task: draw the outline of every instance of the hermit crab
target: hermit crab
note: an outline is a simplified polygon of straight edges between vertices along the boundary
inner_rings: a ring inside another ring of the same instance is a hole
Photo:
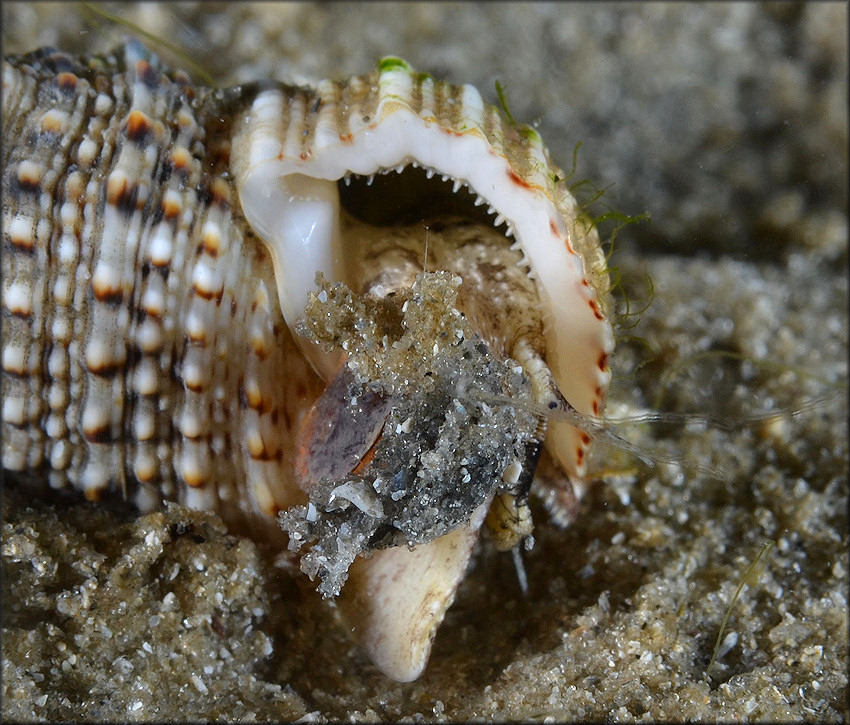
[[[542,445],[562,469],[564,496],[580,496],[590,438],[579,422],[603,413],[613,343],[605,263],[596,231],[577,205],[535,130],[507,120],[471,86],[442,83],[395,58],[384,58],[370,74],[304,87],[267,81],[217,91],[193,85],[184,73],[168,71],[144,46],[130,41],[106,56],[76,59],[50,49],[7,59],[3,71],[3,465],[22,479],[81,490],[91,501],[117,493],[147,511],[165,499],[216,512],[234,528],[301,553],[301,566],[338,605],[355,637],[380,669],[397,680],[415,680],[426,665],[435,632],[450,605],[484,521],[502,550],[518,546],[532,534],[527,496]]]

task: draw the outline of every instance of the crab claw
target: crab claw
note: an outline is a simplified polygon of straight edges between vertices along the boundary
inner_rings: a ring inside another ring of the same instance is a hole
[[[354,471],[362,464],[379,437],[387,416],[392,406],[392,399],[376,390],[367,390],[359,396],[353,405],[349,399],[345,404],[346,395],[355,377],[344,362],[337,373],[303,419],[296,434],[296,454],[295,469],[296,481],[301,489],[308,493],[322,480],[337,480]]]

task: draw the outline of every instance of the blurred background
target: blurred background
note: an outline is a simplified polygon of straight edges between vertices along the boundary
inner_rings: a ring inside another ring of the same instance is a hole
[[[576,179],[588,179],[595,188],[609,187],[603,201],[624,214],[650,213],[652,222],[629,227],[620,238],[644,252],[726,254],[752,261],[782,260],[789,251],[804,251],[832,263],[847,261],[847,7],[845,3],[437,3],[226,3],[222,2],[98,3],[100,14],[84,3],[4,2],[2,8],[4,53],[19,53],[47,44],[76,53],[104,51],[131,31],[105,16],[114,15],[179,48],[185,57],[154,46],[171,64],[186,67],[188,57],[223,85],[269,77],[292,81],[344,76],[369,71],[380,56],[394,54],[444,80],[474,83],[488,100],[496,104],[495,81],[503,85],[514,118],[537,127],[558,162],[569,171],[575,146],[581,141]]]

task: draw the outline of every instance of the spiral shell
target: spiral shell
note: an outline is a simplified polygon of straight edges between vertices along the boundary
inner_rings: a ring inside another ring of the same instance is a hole
[[[580,414],[599,416],[604,405],[613,339],[607,311],[607,278],[596,232],[583,217],[536,132],[508,122],[471,87],[441,83],[394,58],[383,59],[373,73],[309,88],[265,82],[219,91],[194,86],[183,73],[166,71],[146,48],[131,42],[107,56],[78,60],[48,49],[7,60],[3,72],[3,468],[79,489],[92,501],[115,489],[147,511],[165,498],[219,513],[230,525],[284,542],[276,516],[306,500],[293,467],[299,453],[298,432],[340,360],[291,332],[303,314],[317,272],[355,288],[361,281],[350,260],[356,245],[346,234],[339,182],[418,167],[424,178],[441,177],[491,212],[515,242],[504,240],[534,297],[535,314],[511,305],[473,317],[504,343],[504,356],[518,361],[542,406],[557,392]],[[512,493],[522,465],[511,462],[463,524],[412,549],[396,545],[355,561],[341,599],[343,612],[377,665],[395,679],[412,680],[423,671],[436,627],[449,607],[494,494]],[[589,437],[563,421],[550,424],[545,443],[575,486],[580,485]],[[368,495],[346,482],[334,490],[376,518],[383,509]],[[540,315],[541,335],[526,334],[526,316]],[[511,276],[493,289],[512,288]]]

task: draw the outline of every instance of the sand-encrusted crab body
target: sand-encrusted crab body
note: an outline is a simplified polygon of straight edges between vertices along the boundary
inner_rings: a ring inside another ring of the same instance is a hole
[[[422,672],[436,627],[450,604],[492,499],[522,506],[546,422],[539,410],[565,401],[581,415],[601,414],[614,339],[607,319],[607,280],[599,244],[534,130],[510,124],[471,87],[443,84],[389,57],[372,74],[306,88],[267,82],[220,91],[196,87],[181,73],[167,73],[151,53],[133,41],[108,57],[77,60],[46,50],[4,62],[3,255],[3,468],[82,490],[92,500],[116,489],[146,510],[164,498],[215,511],[232,524],[287,540],[274,517],[279,511],[292,540],[315,538],[311,574],[349,580],[341,595],[343,613],[378,666],[397,679],[412,679]],[[574,483],[581,481],[589,436],[563,422],[550,424],[545,443]],[[342,532],[357,544],[343,563],[328,560],[324,543]],[[310,301],[308,325],[314,341],[292,333]],[[315,287],[317,273],[348,286]],[[316,345],[315,340],[344,343],[345,352]],[[466,486],[477,493],[465,499],[451,489]],[[354,442],[339,447],[347,425]],[[479,206],[496,216],[485,224]]]

